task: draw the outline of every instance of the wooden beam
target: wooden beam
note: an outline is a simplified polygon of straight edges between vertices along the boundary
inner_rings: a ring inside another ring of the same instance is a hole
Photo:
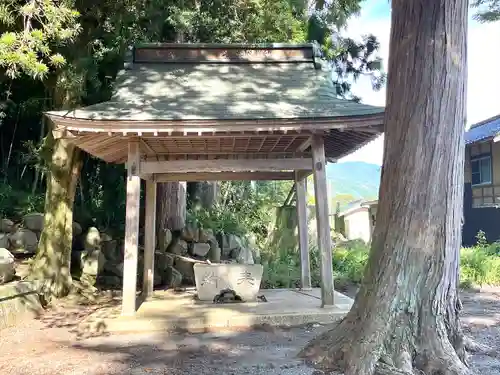
[[[295,158],[311,158],[311,153],[298,152],[278,151],[268,152],[250,151],[240,152],[232,150],[225,151],[223,150],[214,150],[198,151],[193,148],[185,148],[181,151],[171,152],[162,152],[154,154],[154,156],[145,156],[143,161],[158,161],[160,157],[165,160],[172,159],[179,156],[188,156],[190,160],[197,160],[201,158],[210,159],[206,156],[231,156],[227,159],[243,159],[247,158],[251,159],[258,155],[262,155],[266,157],[266,159]]]
[[[296,190],[296,205],[298,224],[299,245],[301,262],[301,290],[311,290],[311,276],[310,267],[309,244],[308,238],[307,211],[307,205],[306,198],[307,186],[306,179],[301,179],[296,172],[295,188]]]
[[[285,180],[293,180],[294,176],[293,172],[201,172],[199,173],[193,172],[191,173],[170,173],[154,174],[154,179],[158,182],[187,181],[191,182],[198,181],[262,181]],[[146,179],[152,178],[150,174],[141,176]]]
[[[140,198],[140,179],[139,175],[140,161],[139,143],[137,139],[130,139],[128,145],[128,164],[127,179],[126,216],[125,233],[124,256],[123,286],[122,301],[122,315],[128,316],[135,315],[136,309],[137,266],[138,262],[138,246],[139,224]]]
[[[300,179],[306,179],[314,172],[311,170],[298,170],[297,173],[297,178]]]
[[[142,138],[140,138],[140,142],[141,146],[143,146],[146,150],[147,151],[146,154],[149,153],[155,155],[153,154],[157,154],[156,153],[148,143]]]
[[[298,152],[304,152],[311,144],[311,137],[310,137],[304,141],[297,149]]]
[[[286,206],[290,205],[293,198],[295,194],[296,188],[296,184],[294,183],[287,196],[284,202],[284,206]],[[294,178],[295,180],[295,176],[294,174]]]
[[[184,160],[162,161],[142,161],[140,166],[142,173],[146,174],[159,173],[178,173],[201,172],[239,172],[260,171],[264,172],[271,171],[281,171],[303,169],[309,169],[311,164],[312,159],[302,158],[292,158],[288,159],[227,159],[205,160]]]
[[[157,186],[155,180],[148,180],[146,183],[146,192],[145,196],[146,200],[145,215],[145,235],[144,242],[145,246],[144,251],[144,262],[143,283],[143,287],[142,291],[145,298],[151,297],[153,293],[154,281],[154,258],[156,239],[156,226]]]
[[[321,291],[322,307],[334,305],[334,286],[332,262],[332,250],[327,191],[326,168],[324,141],[323,137],[316,135],[312,137],[313,166],[315,197],[316,214],[317,224],[318,246],[320,254],[321,266]]]

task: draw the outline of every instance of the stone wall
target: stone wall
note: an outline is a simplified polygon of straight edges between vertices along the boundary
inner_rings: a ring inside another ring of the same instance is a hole
[[[222,235],[216,236],[212,231],[187,226],[180,231],[173,232],[166,230],[157,236],[157,242],[155,252],[155,270],[154,287],[162,286],[174,288],[183,285],[195,285],[193,265],[197,263],[229,263],[252,264],[260,261],[260,255],[255,246],[251,246],[251,242],[234,235]],[[75,239],[72,255],[72,273],[74,277],[87,284],[109,288],[119,288],[122,284],[124,266],[123,261],[123,243],[121,239],[114,239],[106,233],[101,233],[95,228],[90,228],[78,238]],[[140,245],[138,257],[138,284],[140,286],[143,278],[144,256],[144,248]]]
[[[155,286],[177,287],[182,284],[194,286],[194,276],[193,265],[197,263],[228,263],[251,264],[260,263],[260,254],[252,241],[233,235],[221,234],[216,235],[209,229],[201,229],[188,225],[181,230],[173,233],[168,230],[158,234],[155,255]],[[73,242],[71,258],[71,271],[73,278],[87,285],[109,288],[121,288],[123,276],[124,258],[123,239],[114,237],[93,227],[84,230],[76,221],[73,225]],[[45,217],[40,213],[34,213],[25,216],[20,223],[15,223],[8,219],[1,219],[0,224],[0,251],[0,273],[0,284],[11,281],[14,277],[13,257],[30,256],[35,254],[43,227]],[[138,259],[138,285],[142,285],[144,256],[144,249],[140,245]]]

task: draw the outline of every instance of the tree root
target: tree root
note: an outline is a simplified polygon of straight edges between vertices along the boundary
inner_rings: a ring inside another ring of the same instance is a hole
[[[496,358],[500,358],[500,354],[498,351],[491,347],[487,345],[479,343],[471,338],[472,337],[465,337],[464,339],[465,343],[465,347],[468,352],[477,354],[481,354]]]
[[[375,362],[374,366],[370,366],[373,359],[373,353],[363,352],[363,345],[359,345],[363,340],[355,339],[360,336],[352,333],[350,336],[341,324],[331,331],[324,333],[306,346],[298,355],[314,367],[324,370],[341,372],[345,375],[472,375],[471,371],[461,360],[446,337],[437,334],[433,337],[429,337],[429,345],[424,348],[414,348],[413,353],[403,350],[398,353],[383,353]],[[483,346],[479,345],[475,347],[482,350]],[[466,341],[467,345],[473,341]]]

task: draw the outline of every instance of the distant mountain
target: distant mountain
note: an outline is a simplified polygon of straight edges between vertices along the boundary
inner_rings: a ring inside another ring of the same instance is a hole
[[[377,199],[380,182],[381,172],[381,166],[364,162],[342,162],[338,163],[327,164],[326,170],[328,183],[329,195],[331,203],[330,210],[334,210],[338,201],[340,204],[342,210],[348,202],[355,200],[360,199]]]

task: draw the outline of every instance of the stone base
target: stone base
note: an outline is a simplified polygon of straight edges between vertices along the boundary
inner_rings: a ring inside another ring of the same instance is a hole
[[[193,268],[195,276],[195,282],[199,300],[204,301],[213,301],[214,297],[224,289],[232,289],[245,301],[255,301],[257,297],[259,290],[263,273],[263,266],[259,264],[255,265],[233,264],[195,264]]]
[[[15,281],[0,286],[0,330],[9,327],[14,326],[24,320],[28,319],[32,319],[38,316],[43,310],[43,309],[38,296],[32,283],[24,281]]]
[[[195,333],[200,332],[240,331],[251,330],[260,325],[283,326],[293,326],[313,323],[330,324],[344,317],[352,305],[352,299],[335,291],[335,308],[321,308],[320,289],[315,289],[310,292],[299,292],[295,290],[272,289],[268,290],[260,290],[259,294],[263,294],[269,302],[250,302],[234,304],[215,304],[211,302],[203,302],[195,299],[196,291],[194,289],[180,293],[172,290],[155,291],[151,299],[141,304],[135,316],[131,317],[120,316],[121,310],[119,306],[99,310],[87,318],[97,326],[102,327],[102,332],[116,334],[183,331]],[[83,327],[86,333],[88,328]]]

